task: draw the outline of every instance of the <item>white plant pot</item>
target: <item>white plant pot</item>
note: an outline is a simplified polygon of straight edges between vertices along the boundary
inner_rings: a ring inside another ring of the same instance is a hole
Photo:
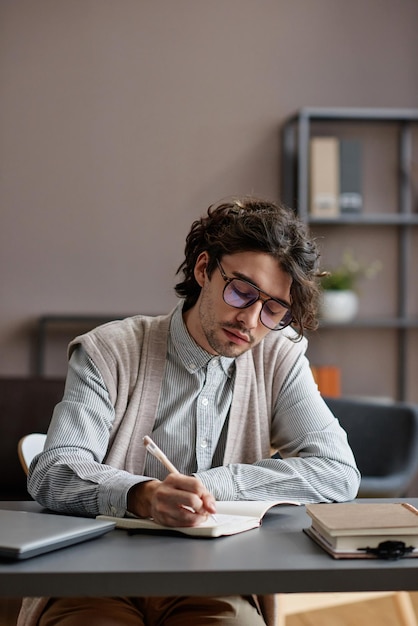
[[[324,321],[340,323],[351,321],[357,315],[358,309],[358,296],[354,291],[348,290],[324,290],[322,294],[320,306],[320,316]]]

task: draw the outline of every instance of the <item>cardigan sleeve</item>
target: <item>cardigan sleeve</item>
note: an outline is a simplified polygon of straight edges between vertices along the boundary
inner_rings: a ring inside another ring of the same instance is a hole
[[[99,371],[80,345],[73,352],[70,358],[65,392],[62,400],[55,408],[49,429],[44,452],[35,459],[31,465],[28,477],[28,489],[33,498],[47,508],[65,513],[92,516],[99,514],[122,516],[126,513],[127,493],[133,485],[147,479],[102,463],[107,451],[110,433],[114,419],[114,408]]]

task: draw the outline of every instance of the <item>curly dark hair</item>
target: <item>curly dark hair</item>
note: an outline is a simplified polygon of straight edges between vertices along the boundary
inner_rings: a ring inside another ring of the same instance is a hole
[[[306,226],[299,220],[290,208],[251,196],[222,201],[209,207],[206,216],[194,221],[186,240],[184,260],[177,270],[177,274],[183,272],[184,280],[175,285],[175,290],[178,296],[185,299],[184,311],[193,307],[199,296],[201,288],[194,278],[194,268],[199,255],[204,251],[208,251],[209,261],[206,270],[209,278],[216,268],[216,261],[221,259],[225,255],[249,251],[268,253],[277,260],[281,269],[291,276],[291,307],[293,320],[292,325],[297,332],[298,339],[302,338],[305,330],[314,330],[317,326],[317,309],[319,293],[318,275],[319,253],[315,241],[309,239]]]

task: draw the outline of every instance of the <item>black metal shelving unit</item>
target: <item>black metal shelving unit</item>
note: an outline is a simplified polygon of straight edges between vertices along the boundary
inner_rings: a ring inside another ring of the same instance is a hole
[[[375,226],[396,228],[398,233],[397,283],[397,317],[384,319],[376,318],[358,320],[345,324],[337,324],[339,328],[383,328],[392,329],[397,332],[397,364],[396,399],[405,400],[407,392],[406,381],[408,331],[418,328],[418,318],[409,318],[407,314],[408,284],[413,278],[413,269],[410,262],[411,229],[418,226],[418,214],[412,205],[412,175],[411,171],[413,136],[413,129],[418,123],[418,109],[397,109],[339,108],[320,108],[308,107],[302,109],[286,121],[282,128],[282,201],[288,205],[296,208],[301,219],[308,224],[317,228],[324,226],[344,227],[349,226],[371,227]],[[398,205],[391,213],[367,213],[343,215],[337,218],[325,219],[311,216],[309,210],[309,149],[310,139],[315,133],[315,126],[317,122],[369,124],[394,124],[398,130],[398,177],[397,181]],[[322,324],[323,328],[338,328],[334,324]]]

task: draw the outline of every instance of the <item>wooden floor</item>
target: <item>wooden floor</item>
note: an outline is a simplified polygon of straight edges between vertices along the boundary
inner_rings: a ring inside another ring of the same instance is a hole
[[[287,617],[286,626],[398,626],[399,622],[392,600],[387,597],[381,599],[335,607],[330,609],[323,609]],[[0,626],[15,626],[20,602],[15,599],[0,599]],[[411,598],[418,618],[418,592],[412,592]]]
[[[376,599],[358,603],[338,606],[328,609],[322,609],[296,615],[289,616],[286,621],[286,626],[398,626],[399,621],[393,601],[390,597],[386,597],[376,600]],[[418,617],[418,592],[413,592],[410,595],[417,617]]]

